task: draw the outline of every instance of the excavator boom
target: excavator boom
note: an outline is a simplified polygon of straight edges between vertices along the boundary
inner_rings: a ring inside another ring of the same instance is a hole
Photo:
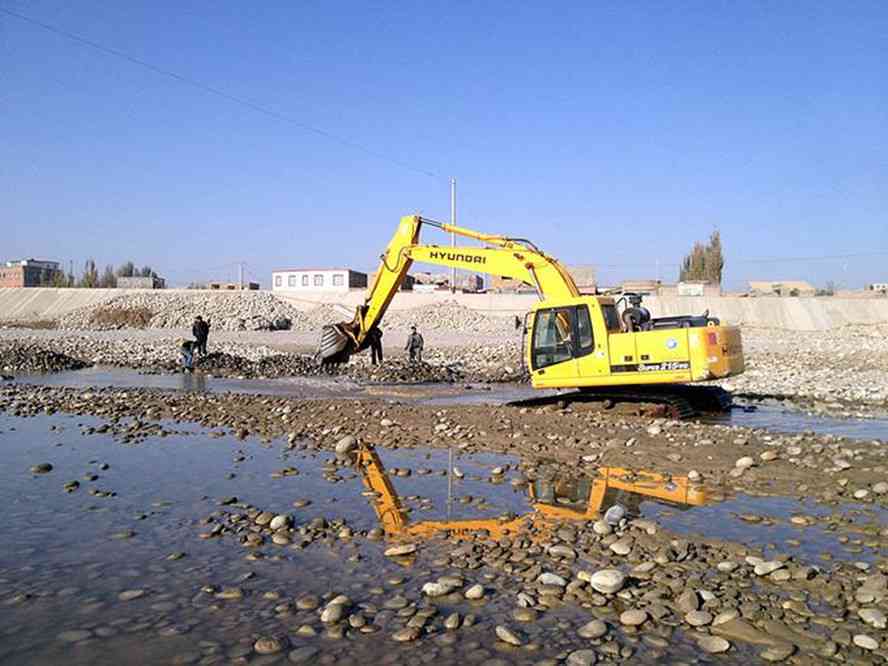
[[[404,281],[411,264],[416,261],[512,278],[534,287],[542,298],[570,298],[579,296],[579,292],[569,272],[555,259],[538,250],[530,241],[482,233],[465,228],[438,222],[415,215],[402,217],[396,231],[380,258],[380,264],[363,304],[358,307],[353,321],[326,327],[319,352],[321,360],[347,361],[348,354],[366,348],[370,331],[380,323],[392,300]],[[423,225],[431,226],[446,232],[483,242],[492,247],[446,247],[419,244],[420,231]]]

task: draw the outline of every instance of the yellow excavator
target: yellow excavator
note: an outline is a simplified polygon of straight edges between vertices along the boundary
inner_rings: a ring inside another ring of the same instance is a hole
[[[549,528],[563,521],[588,521],[600,518],[602,509],[619,501],[630,506],[629,514],[637,513],[637,505],[647,498],[681,508],[701,506],[707,502],[705,487],[690,483],[687,477],[672,477],[644,471],[635,472],[617,467],[600,467],[597,477],[559,482],[537,480],[527,485],[531,510],[519,516],[422,521],[411,523],[376,451],[370,445],[361,445],[357,452],[356,464],[372,502],[382,528],[388,537],[417,537],[426,538],[439,534],[461,538],[472,538],[479,535],[496,539],[525,532],[543,537]]]
[[[381,263],[363,304],[358,307],[353,321],[324,326],[317,358],[323,363],[345,363],[351,354],[365,349],[414,261],[511,278],[536,288],[540,300],[525,317],[524,361],[534,388],[566,388],[615,387],[664,384],[685,384],[728,377],[742,373],[745,367],[739,327],[721,325],[718,319],[707,315],[652,318],[637,295],[624,300],[622,311],[611,296],[581,294],[567,269],[527,240],[483,233],[412,215],[403,218],[381,258]],[[449,247],[420,243],[420,231],[424,225],[481,242],[484,246]]]

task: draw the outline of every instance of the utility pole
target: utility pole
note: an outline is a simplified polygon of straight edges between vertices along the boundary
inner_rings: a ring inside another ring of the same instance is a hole
[[[455,227],[456,224],[456,183],[455,178],[451,177],[450,182],[451,207],[450,224]],[[450,282],[451,288],[451,293],[455,293],[456,289],[456,271],[455,267],[451,267],[451,274]],[[455,248],[455,233],[451,232],[451,246]]]
[[[244,285],[244,261],[238,262],[239,285],[239,289],[243,291]]]

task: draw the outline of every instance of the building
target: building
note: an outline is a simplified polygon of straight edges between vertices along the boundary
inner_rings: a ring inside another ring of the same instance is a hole
[[[888,283],[874,283],[867,285],[866,290],[871,291],[883,294],[888,294]]]
[[[675,284],[659,284],[658,295],[662,297],[676,297],[680,296],[689,297],[716,297],[721,296],[721,286],[707,281],[682,281]]]
[[[272,291],[307,292],[324,292],[339,293],[346,292],[350,289],[357,289],[366,288],[368,283],[368,274],[345,268],[295,268],[276,270],[272,273]]]
[[[243,284],[235,283],[209,282],[206,288],[210,290],[228,291],[249,290],[259,290],[260,287],[259,283],[253,282],[247,282]]]
[[[800,296],[815,296],[817,290],[811,285],[805,281],[790,281],[749,281],[749,289],[751,295],[762,296],[789,296],[793,297]]]
[[[64,278],[64,274],[60,267],[59,262],[30,259],[8,261],[0,266],[0,287],[34,287],[49,286],[56,280]]]
[[[116,287],[122,289],[165,289],[165,279],[155,276],[151,277],[118,277],[116,280]]]
[[[416,282],[415,278],[411,275],[406,275],[399,289],[401,291],[412,291]],[[376,272],[370,274],[369,279],[369,283],[372,284],[376,276]]]
[[[469,274],[467,275],[459,276],[456,281],[457,286],[461,291],[476,293],[484,290],[484,280],[483,276],[476,274]]]
[[[581,294],[595,294],[597,290],[596,270],[593,266],[568,266],[567,268]],[[492,275],[489,282],[489,290],[500,293],[536,293],[536,289],[532,286],[512,278]]]
[[[415,284],[428,285],[443,286],[450,287],[450,277],[448,273],[417,272],[411,275],[415,279]]]

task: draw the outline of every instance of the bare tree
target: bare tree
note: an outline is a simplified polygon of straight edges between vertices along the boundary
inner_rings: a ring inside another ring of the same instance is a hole
[[[78,284],[79,287],[86,288],[97,288],[99,281],[99,277],[95,262],[93,259],[88,259],[85,263],[83,274]]]
[[[115,288],[117,285],[117,279],[112,265],[107,265],[99,281],[99,287],[104,288]]]

